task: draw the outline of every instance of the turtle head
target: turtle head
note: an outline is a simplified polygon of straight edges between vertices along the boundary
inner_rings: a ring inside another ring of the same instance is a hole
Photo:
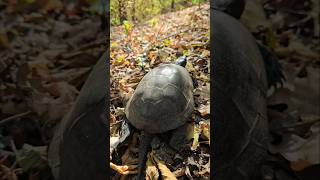
[[[175,62],[176,65],[181,65],[179,66],[185,67],[187,62],[187,60],[186,56],[182,56],[178,58]]]
[[[221,11],[232,16],[237,19],[241,19],[240,18],[244,10],[246,2],[245,0],[214,0],[212,3],[212,8],[216,10]]]

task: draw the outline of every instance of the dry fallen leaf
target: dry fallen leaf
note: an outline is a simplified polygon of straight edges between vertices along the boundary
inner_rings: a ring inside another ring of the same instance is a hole
[[[3,32],[0,31],[0,47],[3,47],[8,48],[9,46],[9,41],[7,35]]]
[[[45,59],[39,59],[37,60],[28,62],[29,69],[30,69],[32,73],[32,77],[40,77],[44,79],[48,77],[50,73],[49,72],[48,66],[50,62]]]
[[[166,180],[176,180],[177,178],[175,176],[165,164],[164,162],[160,160],[152,153],[151,154],[150,152],[151,156],[157,165],[157,166],[161,173],[163,179]]]
[[[241,21],[248,27],[251,32],[256,32],[258,26],[269,27],[270,27],[270,23],[269,22],[266,18],[262,5],[259,0],[249,0],[251,1],[246,1],[246,6],[242,16],[241,17]]]
[[[55,10],[56,11],[60,11],[63,7],[63,3],[59,0],[37,0],[40,5],[42,10],[46,12]]]
[[[201,116],[204,117],[208,115],[209,113],[210,115],[210,104],[200,104],[200,108],[199,106],[198,111],[199,111]]]
[[[291,169],[295,171],[300,171],[312,165],[311,163],[305,160],[299,160],[297,161],[292,161],[290,164]]]
[[[157,168],[155,164],[153,163],[152,158],[150,155],[151,154],[148,154],[148,158],[146,164],[146,180],[158,180],[159,176],[159,173]]]
[[[210,143],[210,122],[209,120],[207,121],[202,121],[198,124],[200,124],[200,127],[202,130],[201,136],[202,134],[203,136],[207,141],[208,139],[209,145]]]
[[[180,168],[173,172],[174,175],[176,175],[174,176],[178,178],[185,175],[185,168]]]
[[[115,164],[111,162],[110,161],[110,165],[111,169],[112,169],[119,173],[123,175],[133,174],[137,174],[137,166],[135,165],[131,165],[127,166],[127,165],[120,166]]]
[[[138,159],[135,156],[136,152],[139,151],[139,150],[135,148],[137,144],[138,138],[138,134],[136,133],[134,133],[132,139],[132,140],[129,145],[129,146],[126,150],[124,154],[122,155],[121,159],[123,164],[136,164],[138,163]]]
[[[115,149],[116,149],[120,142],[120,138],[118,137],[110,137],[110,152],[109,150],[110,154],[110,159],[112,159],[112,155]]]
[[[293,134],[289,134],[285,136],[283,136],[284,139],[282,143],[278,145],[271,145],[269,146],[269,150],[273,153],[280,153],[288,160],[292,162],[293,161],[307,161],[311,163],[312,164],[319,164],[320,162],[319,156],[320,148],[320,143],[319,145],[320,139],[320,123],[318,123],[313,125],[310,129],[312,133],[311,136],[306,139],[305,139]]]
[[[1,172],[4,174],[3,179],[12,180],[18,180],[18,179],[15,173],[9,168],[4,165],[0,165]]]
[[[191,149],[193,151],[197,149],[199,145],[199,137],[201,133],[201,129],[200,125],[196,124],[194,126],[193,141]]]

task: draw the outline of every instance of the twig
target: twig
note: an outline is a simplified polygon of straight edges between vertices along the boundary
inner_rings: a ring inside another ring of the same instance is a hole
[[[307,126],[311,126],[316,123],[319,122],[320,122],[320,118],[315,119],[310,121],[303,122],[299,122],[289,125],[282,127],[284,129],[298,128],[300,127]]]
[[[308,16],[304,18],[289,25],[289,27],[292,27],[299,26],[304,23],[305,23],[313,18],[313,16],[309,15]]]
[[[77,51],[82,51],[87,49],[94,48],[98,47],[107,43],[107,40],[103,38],[102,40],[95,41],[91,43],[87,44],[84,45],[78,48]]]
[[[9,155],[4,155],[0,160],[0,164],[1,164],[7,159]]]
[[[13,164],[10,166],[10,170],[13,171],[14,171],[14,169],[18,163],[16,159]]]
[[[14,156],[15,154],[13,152],[4,150],[0,150],[0,154],[4,156]],[[2,158],[0,161],[1,162],[2,162]]]
[[[12,116],[4,119],[0,121],[0,126],[2,126],[10,122],[11,121],[12,121],[25,116],[31,113],[31,111],[29,111],[15,115]]]
[[[182,30],[176,33],[172,34],[169,35],[161,38],[157,38],[156,41],[157,42],[162,41],[173,36],[175,36],[182,33],[189,31],[191,29],[184,29],[186,30]],[[148,54],[150,50],[154,47],[156,46],[149,44],[148,45],[145,49],[144,52],[146,54]]]
[[[264,7],[264,9],[271,11],[275,11],[287,13],[291,14],[300,15],[307,15],[310,13],[307,11],[296,11],[286,8],[276,8],[278,9],[271,7]]]
[[[184,33],[192,29],[186,29],[184,30],[180,30],[179,32],[172,34],[169,35],[161,38],[156,41],[161,41],[165,39],[169,38],[173,36],[175,36],[179,34]]]
[[[17,154],[18,152],[18,151],[13,140],[10,140],[11,147],[14,153]]]

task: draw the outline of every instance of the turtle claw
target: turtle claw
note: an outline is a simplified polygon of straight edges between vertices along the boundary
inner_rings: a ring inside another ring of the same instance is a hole
[[[269,88],[273,87],[276,89],[282,87],[285,80],[286,80],[284,74],[283,74],[281,65],[280,65],[278,57],[271,52],[266,46],[258,42],[257,41],[257,45],[262,56],[264,62],[267,75],[267,79],[268,85]]]

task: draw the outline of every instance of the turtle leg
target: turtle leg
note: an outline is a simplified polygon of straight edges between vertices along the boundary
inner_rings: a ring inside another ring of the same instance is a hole
[[[277,56],[272,53],[267,47],[258,42],[257,41],[257,45],[262,56],[264,62],[267,75],[268,88],[269,87],[270,89],[273,85],[276,89],[277,88],[277,84],[281,84],[279,85],[282,86],[285,79],[284,75],[282,71],[282,68],[278,60]]]
[[[128,126],[130,133],[132,131],[133,132],[137,132],[138,130],[131,124],[129,120],[128,120],[125,116],[124,121]]]
[[[147,154],[149,151],[151,142],[153,138],[153,135],[148,133],[144,131],[142,131],[141,134],[141,139],[139,147],[139,152],[138,169],[138,180],[144,180],[145,178],[144,174],[145,176],[144,170],[145,172],[145,167],[147,159]]]
[[[189,130],[188,125],[187,123],[183,125],[173,130],[172,129],[171,136],[169,139],[169,146],[175,150],[177,151],[180,150],[187,145],[190,141],[190,139],[188,139],[188,132],[190,129]]]

